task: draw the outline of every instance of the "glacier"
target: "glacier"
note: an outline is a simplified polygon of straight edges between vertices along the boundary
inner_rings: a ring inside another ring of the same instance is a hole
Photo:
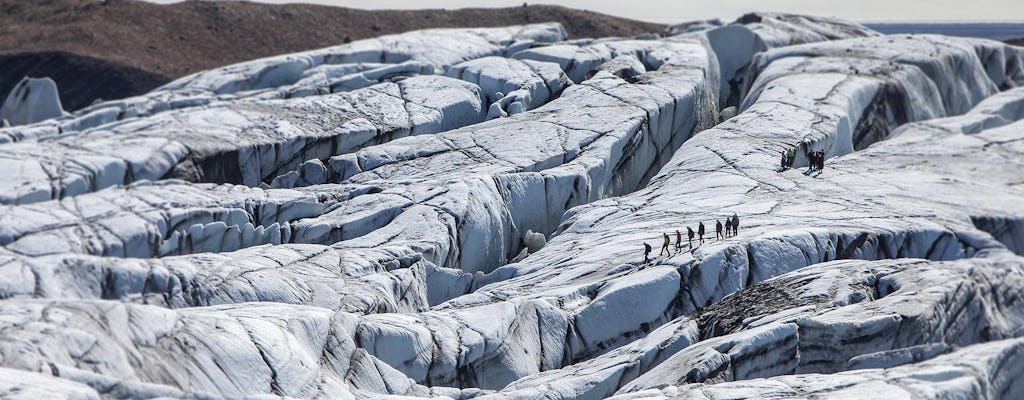
[[[436,29],[389,36],[203,71],[135,98],[100,103],[73,113],[0,130],[0,357],[0,395],[27,398],[413,398],[489,399],[893,397],[1018,397],[1024,315],[1024,185],[1024,49],[986,40],[926,35],[881,35],[857,24],[830,18],[763,13],[746,15],[734,22],[704,21],[677,26],[663,37],[570,39],[558,24],[472,29]],[[737,216],[739,234],[694,240],[644,263],[643,248],[679,231]],[[778,156],[795,148],[795,168],[780,171]],[[824,171],[807,168],[813,151],[826,154]]]

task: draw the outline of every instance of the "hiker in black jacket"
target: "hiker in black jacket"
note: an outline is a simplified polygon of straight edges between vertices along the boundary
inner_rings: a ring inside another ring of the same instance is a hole
[[[703,236],[705,233],[705,227],[704,225],[701,221],[699,224],[698,231],[699,243],[703,244],[704,242]]]

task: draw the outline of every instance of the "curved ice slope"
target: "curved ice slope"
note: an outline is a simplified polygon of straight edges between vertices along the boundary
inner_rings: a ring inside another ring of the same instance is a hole
[[[178,308],[241,303],[257,301],[309,305],[359,314],[390,312],[419,312],[468,290],[471,278],[460,271],[440,268],[409,255],[393,264],[378,265],[361,260],[367,256],[351,250],[343,251],[326,246],[293,244],[255,247],[231,252],[162,257],[157,259],[138,259],[65,254],[29,257],[3,252],[0,257],[4,264],[0,270],[9,278],[0,285],[0,297],[76,298],[89,299],[101,298]]]
[[[643,74],[635,84],[605,73],[565,90],[559,98],[533,111],[437,135],[412,137],[329,159],[329,179],[376,188],[370,192],[342,202],[326,215],[294,223],[297,241],[312,243],[334,242],[358,238],[379,245],[394,245],[409,241],[422,242],[421,230],[432,225],[451,233],[438,239],[427,256],[436,265],[483,272],[511,260],[522,248],[521,239],[527,230],[552,233],[563,212],[572,206],[633,190],[647,180],[679,144],[716,118],[714,92],[705,91],[715,79],[700,44],[675,44],[676,57],[660,69]],[[522,140],[506,140],[512,131]]]
[[[100,400],[100,395],[96,390],[84,384],[69,380],[62,379],[36,373],[16,369],[2,368],[0,372],[0,396],[12,399],[37,399],[41,398],[67,400]]]
[[[929,94],[927,98],[913,98],[905,100],[915,102],[915,107],[907,107],[908,111],[915,112],[940,107],[948,114],[961,114],[972,108],[977,102],[995,91],[1017,86],[1024,77],[1019,50],[1001,43],[981,40],[966,40],[933,35],[894,35],[874,37],[850,41],[841,41],[799,45],[770,50],[755,56],[749,73],[752,77],[741,110],[756,102],[765,84],[794,73],[832,73],[873,76],[896,74],[914,74],[906,69],[918,69],[933,82],[910,82],[911,85],[934,85],[930,94],[927,88],[921,88],[922,94]],[[849,65],[849,59],[862,59],[863,64]],[[915,121],[925,116],[913,115],[904,117]],[[894,63],[901,64],[903,68],[891,68]],[[958,79],[941,79],[953,75]]]
[[[832,41],[854,37],[877,36],[877,33],[861,25],[842,19],[831,17],[791,14],[755,12],[746,14],[737,19],[735,23],[742,24],[753,31],[770,47],[780,47],[804,43]]]
[[[558,23],[547,23],[498,28],[452,29],[429,29],[356,41],[351,43],[312,51],[272,57],[236,64],[198,73],[179,79],[162,87],[157,91],[207,91],[220,94],[247,91],[288,85],[327,70],[309,70],[317,67],[342,64],[373,63],[391,64],[412,61],[422,62],[443,70],[464,61],[487,56],[504,56],[537,43],[549,43],[566,38],[566,31]]]
[[[605,64],[613,60],[634,60],[634,66],[642,72],[644,69],[655,70],[661,67],[664,63],[673,59],[678,59],[677,51],[670,42],[643,40],[613,40],[579,41],[566,42],[537,47],[520,51],[511,56],[515,59],[554,63],[558,64],[574,82],[579,83],[588,79]]]
[[[29,142],[0,145],[0,162],[11,166],[15,174],[0,178],[4,189],[0,203],[17,204],[63,198],[141,180],[180,178],[196,182],[234,183],[256,186],[311,158],[324,158],[404,136],[439,132],[483,121],[486,111],[479,88],[475,85],[445,77],[424,76],[377,85],[347,93],[285,100],[230,102],[163,113],[152,117],[129,120],[43,142]]]
[[[449,67],[464,61],[490,56],[506,56],[539,43],[554,42],[565,39],[566,31],[557,22],[499,28],[457,29],[430,29],[368,39],[326,48],[254,60],[201,72],[181,78],[142,96],[104,102],[82,109],[67,117],[50,120],[28,126],[0,130],[0,143],[41,139],[84,130],[122,119],[155,114],[169,110],[204,106],[213,103],[247,98],[276,99],[327,94],[357,89],[392,80],[423,74],[444,74]]]
[[[483,105],[486,109],[487,119],[500,118],[534,109],[558,97],[565,88],[572,83],[556,64],[544,62],[522,61],[498,57],[486,57],[454,65],[446,74],[450,77],[472,83],[480,88]],[[304,161],[295,169],[277,176],[271,183],[271,187],[295,187],[339,181],[337,168],[332,162],[325,163],[327,156]],[[346,153],[344,150],[327,155],[338,155]],[[442,116],[447,119],[458,116]]]
[[[727,25],[715,24],[686,24],[678,29],[671,27],[667,32],[680,38],[699,38],[708,42],[715,51],[722,77],[720,92],[720,103],[722,107],[738,105],[742,98],[744,88],[750,84],[747,70],[750,66],[754,55],[767,49],[801,44],[861,37],[877,36],[877,32],[847,21],[823,17],[767,13],[749,13]]]
[[[820,264],[793,272],[746,289],[708,309],[699,318],[708,338],[677,353],[624,387],[620,394],[679,385],[682,390],[703,391],[703,385],[683,386],[689,383],[739,381],[793,374],[824,373],[871,368],[891,368],[932,358],[951,349],[987,341],[1019,337],[1024,308],[1020,307],[1021,257],[1004,256],[991,259],[977,259],[948,262],[905,261],[901,262],[841,262]],[[843,373],[821,377],[823,391],[840,390]],[[752,313],[747,305],[766,300],[778,309]],[[994,366],[981,375],[996,375],[1012,371]],[[989,391],[983,397],[1000,398],[1006,388]],[[984,386],[999,385],[998,380],[982,380]]]
[[[538,62],[527,60],[523,61],[499,57],[486,57],[461,63],[448,69],[447,76],[476,83],[487,94],[488,118],[505,117],[539,107],[560,94],[564,88],[571,84],[558,65],[552,63]]]
[[[6,300],[0,307],[5,317],[0,323],[4,332],[0,345],[8,366],[23,370],[44,372],[72,381],[84,383],[113,397],[132,398],[174,397],[213,397],[236,398],[264,394],[291,397],[361,398],[391,394],[430,396],[435,391],[416,384],[367,352],[352,340],[352,330],[358,329],[352,316],[320,308],[251,303],[226,307],[212,307],[177,310],[105,301],[66,301]],[[460,390],[454,389],[442,393],[459,397]]]
[[[1006,399],[1024,397],[1024,390],[1018,378],[1022,372],[1019,366],[1024,365],[1021,355],[1024,339],[1009,339],[970,346],[942,356],[913,365],[853,371],[835,374],[804,374],[780,376],[771,378],[703,385],[674,386],[622,394],[611,398],[616,400],[637,399],[703,399],[723,397],[734,397],[772,399],[787,399],[797,397],[822,397],[833,398],[852,397],[862,399],[964,398],[979,399]]]
[[[291,232],[287,225],[290,221],[321,214],[327,205],[315,196],[286,189],[262,189],[231,185],[189,185],[179,181],[164,181],[157,183],[147,182],[70,198],[60,201],[39,203],[22,206],[1,206],[0,242],[8,250],[23,255],[40,255],[62,253],[78,253],[127,257],[155,257],[180,253],[228,251],[257,244],[286,242]]]
[[[830,17],[762,12],[754,12],[743,15],[729,24],[724,24],[718,19],[703,21],[688,22],[671,26],[665,33],[672,35],[679,35],[692,32],[712,29],[723,26],[741,26],[757,34],[768,47],[779,47],[805,43],[844,39],[855,37],[879,35],[878,33],[861,25],[846,20]]]
[[[1020,286],[1024,285],[1020,257],[998,260],[974,259],[951,262],[893,261],[872,262],[846,261],[814,265],[746,289],[701,312],[698,318],[704,340],[682,350],[623,387],[622,392],[632,392],[672,384],[742,380],[797,373],[828,373],[877,366],[892,366],[941,354],[945,349],[1018,336],[1024,308],[1018,307]],[[772,305],[754,313],[748,305],[766,300]]]
[[[1021,276],[1021,258],[1001,256],[990,259],[947,262],[908,260],[871,262],[859,261],[839,261],[815,265],[748,287],[714,305],[660,327],[642,339],[601,356],[562,369],[524,378],[486,398],[600,398],[609,396],[624,385],[620,393],[643,393],[648,389],[704,382],[740,381],[796,373],[830,373],[850,369],[889,367],[930,358],[959,346],[1018,336],[1024,309],[1018,307]]]

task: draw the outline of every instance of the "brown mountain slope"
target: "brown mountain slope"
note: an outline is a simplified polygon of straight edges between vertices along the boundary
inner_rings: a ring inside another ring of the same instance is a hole
[[[190,1],[168,5],[126,0],[0,0],[0,54],[51,51],[64,51],[121,63],[164,76],[178,77],[204,69],[261,57],[339,44],[346,41],[430,27],[478,27],[554,21],[562,23],[573,37],[627,36],[662,31],[665,26],[555,6],[532,6],[497,9],[423,10],[361,10],[336,7],[298,4],[276,5],[230,1]]]

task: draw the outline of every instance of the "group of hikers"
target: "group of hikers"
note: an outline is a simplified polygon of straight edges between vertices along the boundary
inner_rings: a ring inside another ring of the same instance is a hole
[[[735,212],[731,217],[727,217],[724,225],[721,220],[717,220],[715,225],[716,235],[716,239],[722,239],[737,235],[738,233],[739,219]],[[704,236],[706,232],[704,222],[699,222],[696,232],[690,227],[686,227],[689,248],[693,250],[693,241],[696,235],[700,244],[704,243]],[[671,239],[669,233],[663,233],[663,246],[659,255],[672,254],[670,250]],[[680,252],[683,246],[682,241],[682,234],[679,230],[675,230],[675,248],[676,252]],[[649,255],[652,251],[652,246],[644,241],[644,264],[650,263]]]
[[[817,170],[819,171],[823,169],[824,165],[825,158],[824,151],[819,150],[811,153],[809,157],[810,159],[810,168],[812,171]]]
[[[818,171],[823,170],[825,158],[824,151],[819,150],[808,153],[809,164],[810,171]],[[781,157],[781,171],[784,171],[793,167],[793,165],[795,158],[795,149],[791,148],[782,152]]]

